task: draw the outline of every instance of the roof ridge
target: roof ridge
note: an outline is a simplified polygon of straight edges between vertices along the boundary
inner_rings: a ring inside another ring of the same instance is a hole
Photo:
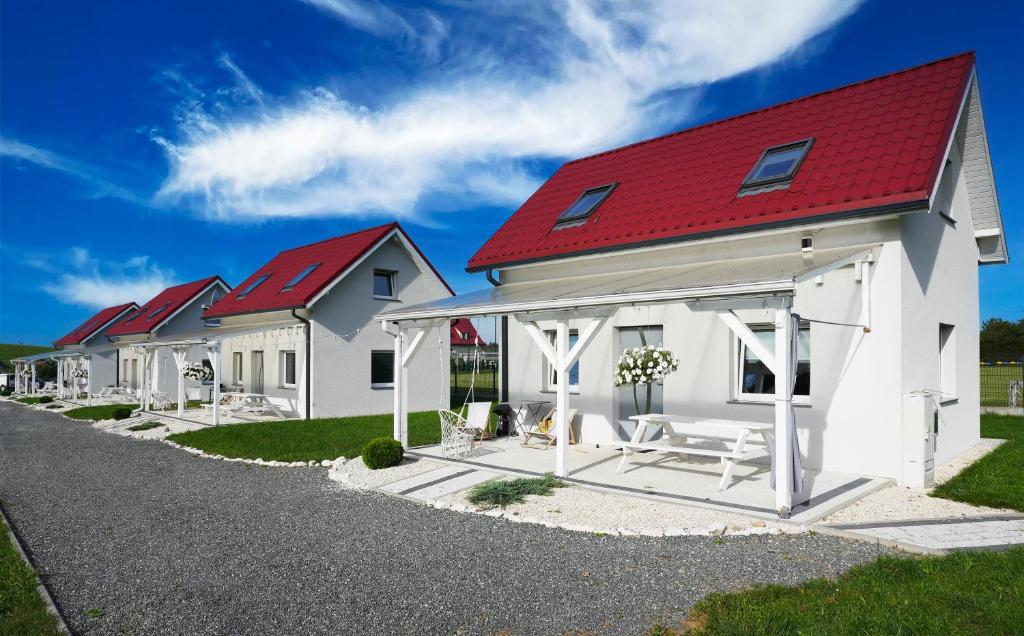
[[[976,56],[973,49],[942,58],[869,78],[853,82],[840,86],[780,102],[767,106],[675,131],[573,159],[564,163],[563,167],[646,144],[747,117],[822,96],[919,70],[923,68],[948,62],[961,57]]]
[[[392,229],[396,227],[400,227],[398,221],[391,221],[391,222],[340,235],[334,236],[307,244],[285,249],[278,252],[279,255],[304,249],[317,245],[339,239],[346,238],[365,233],[382,230],[385,228]]]

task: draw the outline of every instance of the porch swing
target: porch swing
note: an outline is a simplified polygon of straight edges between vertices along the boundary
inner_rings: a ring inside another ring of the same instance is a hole
[[[475,396],[475,384],[479,371],[481,352],[478,338],[473,339],[473,361],[471,382],[460,409],[456,412],[450,409],[450,388],[446,391],[446,383],[440,383],[438,416],[440,420],[442,453],[447,457],[458,458],[464,449],[468,452],[472,451],[474,443],[477,438],[483,439],[488,431],[491,403],[471,401]],[[440,368],[444,369],[444,342],[442,326],[438,324],[438,349]],[[446,327],[451,328],[449,321]]]

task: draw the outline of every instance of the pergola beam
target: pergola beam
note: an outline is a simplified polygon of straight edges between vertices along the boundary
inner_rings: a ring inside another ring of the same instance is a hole
[[[726,325],[765,365],[770,370],[778,377],[778,367],[775,354],[769,350],[757,337],[753,332],[732,310],[720,309],[715,312]]]

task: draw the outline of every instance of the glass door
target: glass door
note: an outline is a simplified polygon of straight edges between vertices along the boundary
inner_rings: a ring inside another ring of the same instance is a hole
[[[264,376],[263,351],[251,351],[251,375],[249,392],[260,394],[264,392]]]
[[[628,419],[644,410],[651,413],[660,413],[663,407],[663,385],[659,382],[652,386],[650,408],[645,409],[646,403],[646,387],[638,386],[634,392],[634,385],[623,385],[616,388],[618,401],[618,433],[621,439],[630,440],[638,422]],[[638,327],[617,327],[618,343],[616,359],[627,349],[650,345],[655,346],[662,346],[663,326],[658,325]],[[662,432],[659,428],[648,432],[643,441],[661,438]]]

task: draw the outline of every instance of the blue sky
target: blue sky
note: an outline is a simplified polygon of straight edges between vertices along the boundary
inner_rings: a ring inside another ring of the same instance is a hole
[[[976,51],[993,162],[1013,263],[981,268],[982,317],[1024,318],[1024,219],[1021,215],[1024,142],[1024,9],[1016,3],[976,1],[966,13],[961,3],[855,1],[764,3],[653,1],[647,6],[576,0],[548,3],[442,1],[412,4],[379,0],[278,0],[248,3],[204,2],[3,3],[0,39],[0,342],[46,343],[64,334],[101,306],[132,300],[142,302],[162,287],[219,273],[234,285],[279,250],[398,218],[458,292],[487,285],[462,269],[473,252],[563,160],[972,49]]]

